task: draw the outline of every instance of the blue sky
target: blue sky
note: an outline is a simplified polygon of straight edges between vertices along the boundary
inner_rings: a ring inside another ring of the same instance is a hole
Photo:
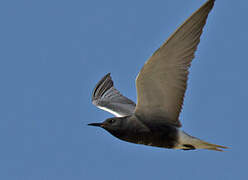
[[[248,72],[247,49],[248,35],[247,10],[248,2],[243,0],[217,0],[216,4],[207,21],[195,59],[192,64],[183,110],[180,117],[185,131],[206,141],[232,147],[224,153],[203,150],[186,152],[177,150],[170,150],[132,144],[116,139],[102,129],[85,126],[89,123],[102,121],[113,115],[96,108],[91,103],[91,92],[98,80],[108,72],[111,72],[115,85],[122,93],[136,101],[135,78],[144,63],[148,58],[186,18],[203,4],[205,0],[163,0],[147,1],[127,0],[123,1],[107,0],[83,0],[79,1],[51,0],[36,1],[32,0],[6,0],[0,2],[0,84],[0,143],[0,179],[11,180],[49,180],[114,179],[123,180],[130,179],[157,180],[168,179],[172,180],[187,179],[195,180],[224,179],[245,179],[247,166],[247,126]]]

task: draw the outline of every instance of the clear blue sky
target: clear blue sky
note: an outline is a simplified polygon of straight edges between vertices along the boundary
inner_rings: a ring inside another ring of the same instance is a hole
[[[0,4],[0,126],[0,179],[5,180],[107,180],[116,179],[120,180],[135,179],[149,180],[153,179],[160,180],[168,179],[173,180],[189,179],[194,180],[220,180],[247,179],[247,138],[248,63],[247,56],[248,32],[247,13],[248,1],[240,0],[217,0],[214,8],[209,17],[190,71],[189,87],[187,91],[181,119],[185,131],[206,141],[232,147],[224,153],[210,151],[184,151],[163,149],[127,143],[116,139],[102,129],[85,126],[89,123],[102,121],[113,115],[96,108],[91,103],[91,91],[100,78],[108,72],[111,72],[115,85],[122,93],[136,101],[135,80],[136,76],[146,60],[180,24],[205,2],[205,0],[163,0],[149,1],[127,0],[123,1],[109,0],[83,0],[79,1],[49,0],[36,1],[32,0],[2,0]]]

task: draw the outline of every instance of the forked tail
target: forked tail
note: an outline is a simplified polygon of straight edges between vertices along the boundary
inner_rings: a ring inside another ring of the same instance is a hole
[[[223,151],[223,149],[227,149],[229,147],[213,144],[209,143],[192,136],[191,136],[186,133],[182,131],[179,131],[179,142],[177,147],[175,148],[180,149],[186,150],[201,149],[205,149],[219,151]]]

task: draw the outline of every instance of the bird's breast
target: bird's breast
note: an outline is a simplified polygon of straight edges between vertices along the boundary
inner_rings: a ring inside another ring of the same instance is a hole
[[[126,141],[138,144],[142,144],[152,146],[168,148],[173,148],[177,144],[178,138],[178,129],[175,127],[167,125],[163,125],[156,127],[148,127],[149,130],[143,131],[137,131],[137,129],[135,130],[130,131],[123,136],[124,137],[118,137],[121,139],[125,141]]]

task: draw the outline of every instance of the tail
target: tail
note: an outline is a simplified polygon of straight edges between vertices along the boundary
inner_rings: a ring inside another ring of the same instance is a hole
[[[228,149],[228,147],[214,144],[209,143],[201,140],[195,137],[191,136],[186,133],[182,131],[179,131],[179,137],[177,149],[189,150],[198,149],[205,149],[219,151],[223,151],[223,149]]]

